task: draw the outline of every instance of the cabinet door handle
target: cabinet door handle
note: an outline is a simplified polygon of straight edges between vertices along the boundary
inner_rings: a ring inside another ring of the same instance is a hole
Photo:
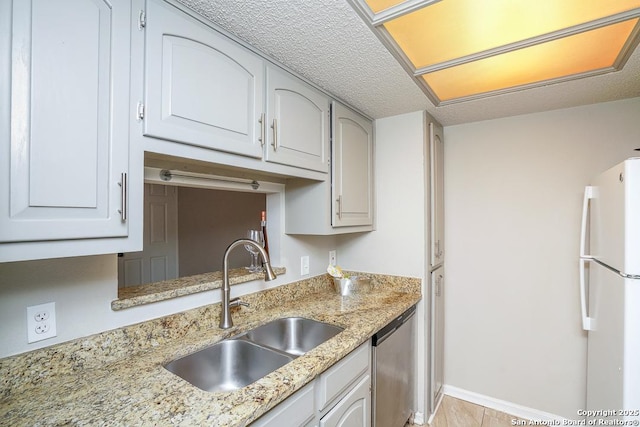
[[[126,223],[127,217],[127,172],[122,172],[121,175],[121,181],[119,184],[121,188],[121,210],[118,211],[121,215],[121,220]]]
[[[264,146],[266,137],[265,114],[263,113],[262,112],[259,122],[261,126],[259,139],[261,146]]]
[[[443,277],[442,275],[438,275],[435,282],[435,296],[437,297],[441,296],[441,289],[442,285]]]
[[[441,248],[441,244],[440,240],[437,240],[435,243],[435,257],[439,259],[442,257],[443,253],[442,249]]]
[[[274,151],[277,151],[278,146],[278,142],[277,123],[277,118],[276,120],[274,117],[272,126],[273,132],[273,143]]]
[[[339,219],[341,220],[342,218],[342,195],[339,195],[337,199],[336,198],[337,206],[337,214]]]

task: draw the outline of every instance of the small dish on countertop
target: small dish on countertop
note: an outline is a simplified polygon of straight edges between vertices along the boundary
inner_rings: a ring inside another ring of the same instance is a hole
[[[369,292],[371,289],[371,278],[368,277],[352,276],[351,277],[341,278],[333,278],[334,286],[335,291],[342,296],[349,296],[356,293],[360,293]]]

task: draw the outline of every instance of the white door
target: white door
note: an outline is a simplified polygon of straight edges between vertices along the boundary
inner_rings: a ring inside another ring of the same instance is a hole
[[[128,171],[129,137],[129,50],[130,2],[126,0],[101,1],[87,0],[13,1],[1,0],[0,12],[12,25],[0,25],[0,43],[9,49],[2,52],[0,80],[0,129],[2,133],[0,140],[0,242],[45,241],[128,236],[128,225],[126,214],[126,175]]]
[[[431,256],[431,266],[434,267],[443,263],[444,259],[444,161],[443,128],[438,124],[430,121],[429,126],[430,172],[430,192],[431,246],[430,250]]]
[[[430,407],[431,411],[435,410],[436,405],[441,396],[444,377],[444,282],[444,268],[440,267],[431,273],[431,322],[430,362],[431,381],[430,382]]]
[[[367,225],[373,225],[373,127],[371,122],[358,114],[338,103],[333,102],[332,112],[333,116],[332,167],[332,227]]]
[[[329,169],[329,101],[327,97],[286,72],[271,66],[267,66],[267,94],[268,100],[266,125],[267,141],[265,159],[269,161],[327,173]]]
[[[177,221],[177,187],[153,184],[145,184],[144,217],[144,244],[143,251],[123,254],[119,257],[119,287],[133,286],[178,278],[178,244]]]
[[[171,5],[159,0],[148,0],[147,5],[145,35],[145,104],[144,135],[255,157],[262,158],[262,147],[260,141],[260,118],[263,108],[264,72],[262,59]]]

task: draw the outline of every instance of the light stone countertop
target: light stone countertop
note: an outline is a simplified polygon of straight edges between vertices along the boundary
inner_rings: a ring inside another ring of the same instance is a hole
[[[118,293],[118,299],[111,302],[111,309],[116,311],[141,305],[161,301],[205,291],[222,288],[223,278],[223,271],[215,271],[217,272],[204,273],[196,275],[136,286],[119,288]],[[260,272],[252,273],[243,268],[229,270],[229,284],[232,285],[263,279],[264,273]],[[286,269],[282,267],[273,267],[274,272],[279,276],[286,273]]]
[[[99,425],[103,426],[168,425],[244,426],[255,420],[309,382],[367,340],[383,326],[421,299],[419,278],[365,274],[372,279],[372,291],[341,298],[334,290],[329,275],[323,275],[242,297],[252,305],[233,310],[234,327],[226,332],[218,328],[220,304],[211,305],[0,360],[0,425],[22,426],[45,425]],[[274,319],[289,316],[301,316],[345,327],[344,331],[319,346],[252,384],[236,391],[213,393],[202,391],[164,369],[163,364]]]

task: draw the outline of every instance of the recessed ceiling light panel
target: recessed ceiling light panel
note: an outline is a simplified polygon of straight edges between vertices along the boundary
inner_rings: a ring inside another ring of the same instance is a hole
[[[638,18],[612,25],[520,49],[428,73],[421,76],[442,102],[460,98],[543,82],[549,83],[557,79],[593,72],[613,71],[617,59],[629,36],[638,23]]]
[[[385,44],[436,104],[492,95],[509,90],[612,71],[619,69],[638,43],[640,8],[640,0],[482,0],[349,0]]]

